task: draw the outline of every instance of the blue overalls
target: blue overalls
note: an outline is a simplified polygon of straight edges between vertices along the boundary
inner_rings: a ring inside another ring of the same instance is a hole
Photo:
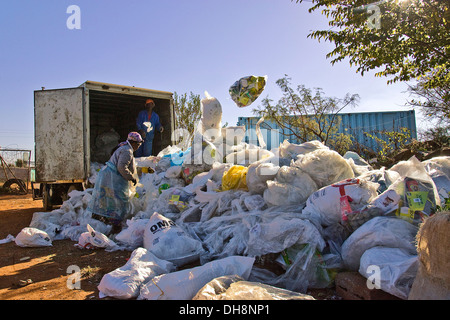
[[[149,120],[148,110],[144,110],[139,113],[136,121],[137,129],[142,130],[146,132],[146,136],[142,144],[136,152],[136,157],[147,157],[152,155],[152,148],[153,140],[155,135],[155,131],[159,131],[162,127],[159,116],[153,111]],[[151,131],[147,132],[147,126],[144,125],[144,122],[150,122],[152,127]]]

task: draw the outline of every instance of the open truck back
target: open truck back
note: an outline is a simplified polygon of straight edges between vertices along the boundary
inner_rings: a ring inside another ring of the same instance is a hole
[[[35,165],[36,173],[35,180],[40,186],[39,192],[33,191],[34,198],[43,198],[44,209],[51,209],[53,205],[61,204],[71,190],[75,189],[82,190],[88,186],[88,180],[90,173],[90,166],[92,162],[104,163],[109,159],[110,153],[101,148],[102,140],[98,141],[99,136],[111,133],[118,137],[120,141],[125,141],[130,131],[137,131],[136,120],[138,113],[145,108],[145,100],[149,98],[153,99],[156,105],[154,110],[160,117],[161,123],[165,129],[163,133],[156,133],[153,144],[153,151],[154,155],[172,143],[171,139],[172,133],[175,129],[174,119],[173,94],[169,92],[104,83],[87,81],[78,87],[61,89],[44,90],[35,90],[34,95],[35,139]]]

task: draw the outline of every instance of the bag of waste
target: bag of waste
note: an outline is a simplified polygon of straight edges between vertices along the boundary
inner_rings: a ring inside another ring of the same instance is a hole
[[[170,179],[173,178],[179,178],[179,177],[181,173],[181,166],[171,166],[165,173],[165,177]]]
[[[192,300],[315,300],[312,296],[275,287],[266,284],[255,282],[246,281],[238,276],[234,275],[232,276],[225,276],[216,278],[209,282],[202,288],[198,292]]]
[[[450,156],[438,156],[440,157],[435,157],[424,161],[421,163],[425,166],[424,167],[428,174],[432,177],[435,175],[441,175],[443,174],[450,178]]]
[[[39,247],[52,246],[52,241],[48,234],[44,231],[35,228],[29,227],[24,227],[18,234],[15,238],[15,244],[21,247]]]
[[[265,149],[257,148],[246,148],[236,152],[229,153],[225,158],[225,162],[234,164],[239,165],[248,166],[253,163],[263,159],[268,158],[274,155],[272,152]]]
[[[57,209],[50,212],[35,212],[29,225],[29,227],[33,228],[38,229],[45,232],[52,240],[57,240],[57,235],[62,231],[63,227],[60,222],[62,217],[66,214],[63,210]],[[70,212],[76,217],[76,213],[74,209]]]
[[[301,189],[291,185],[287,184],[280,183],[277,181],[270,180],[266,182],[267,188],[263,194],[264,201],[270,206],[279,206],[285,204],[296,204],[300,205],[304,203],[305,199],[303,199],[302,193]]]
[[[157,156],[158,158],[162,158],[162,157],[176,153],[182,151],[177,145],[169,145],[158,153]]]
[[[280,145],[279,150],[279,157],[286,158],[296,160],[298,155],[303,155],[310,152],[314,151],[318,149],[324,149],[328,150],[330,149],[319,141],[315,140],[311,141],[300,144],[291,143],[287,140],[284,140],[282,144]]]
[[[353,163],[358,166],[368,166],[370,167],[369,163],[360,156],[355,152],[351,151],[348,151],[344,154],[343,158],[348,160],[349,159],[353,159]]]
[[[440,198],[441,206],[442,208],[446,202],[450,197],[450,156],[442,156],[440,157],[435,157],[428,160],[422,162],[425,169],[432,179],[437,189]]]
[[[262,194],[267,188],[267,181],[274,180],[279,169],[281,164],[284,164],[284,162],[280,161],[280,158],[275,156],[271,156],[253,163],[248,166],[247,179],[246,184],[247,182],[248,190],[253,194]]]
[[[190,193],[187,192],[181,188],[170,188],[168,192],[168,203],[170,204],[169,208],[171,212],[178,213],[182,212],[188,208],[190,204],[191,199],[193,199],[194,195]]]
[[[110,158],[112,150],[119,144],[120,135],[112,128],[110,130],[100,134],[96,137],[95,142],[95,147],[93,144],[92,147],[94,152],[91,152],[92,156],[92,160],[97,162],[104,163]]]
[[[283,166],[278,170],[275,181],[267,181],[267,188],[264,192],[264,199],[267,204],[274,206],[286,204],[303,204],[311,194],[318,190],[317,183],[305,172],[296,167]]]
[[[405,218],[410,220],[423,221],[423,217],[416,218],[417,215],[424,214],[428,216],[435,212],[437,207],[441,205],[437,188],[432,179],[425,169],[424,165],[414,156],[406,161],[401,161],[390,168],[393,171],[397,171],[400,175],[401,179],[395,182],[396,186],[395,187],[396,192],[402,196],[403,204],[403,208],[408,208]],[[404,216],[400,210],[399,216]],[[410,216],[408,219],[408,213]]]
[[[354,177],[353,169],[345,159],[337,152],[326,148],[319,148],[305,154],[299,154],[293,165],[308,173],[315,182],[319,188],[347,179],[355,178]]]
[[[6,238],[0,240],[0,244],[3,244],[11,242],[15,240],[15,237],[13,235],[9,234],[8,235]]]
[[[225,293],[232,283],[241,281],[245,281],[243,278],[237,275],[228,275],[224,276],[221,276],[214,279],[209,282],[202,287],[196,294],[192,300],[225,300]]]
[[[123,228],[121,232],[116,235],[115,240],[121,244],[133,250],[139,247],[143,247],[143,240],[145,228],[149,220],[150,219],[137,219],[133,218],[126,221],[126,228]]]
[[[279,253],[297,243],[303,244],[308,243],[317,248],[321,251],[325,247],[325,243],[318,229],[309,221],[305,219],[290,218],[286,216],[280,215],[269,221],[254,224],[249,232],[246,254],[250,256],[261,256],[270,253]]]
[[[356,165],[353,158],[349,158],[345,160],[348,162],[352,169],[355,177],[357,177],[373,170],[373,168],[369,165],[365,166],[361,165]]]
[[[141,286],[146,282],[156,276],[174,271],[175,269],[174,265],[167,261],[159,259],[153,254],[144,248],[137,248],[132,253],[129,259],[125,265],[114,270],[108,273],[103,276],[98,287],[100,298],[109,297],[113,297],[119,299],[127,299],[138,298]]]
[[[374,217],[379,216],[386,215],[398,209],[398,204],[400,203],[401,197],[393,189],[389,189],[384,192],[373,199],[371,201],[368,205],[359,210],[354,211],[347,214],[347,223],[344,223],[352,232]]]
[[[248,211],[262,210],[265,209],[266,205],[266,203],[261,195],[257,194],[253,195],[247,195],[244,199],[244,204]]]
[[[90,175],[88,181],[93,185],[95,185],[98,173],[105,165],[103,163],[95,162],[91,162],[90,165]]]
[[[359,273],[366,278],[373,281],[372,284],[379,289],[389,293],[402,299],[407,299],[414,281],[418,268],[418,256],[400,248],[395,248],[381,247],[377,246],[366,250],[361,257],[360,264]],[[374,268],[376,268],[379,278],[376,277]]]
[[[411,254],[416,254],[415,239],[418,229],[416,226],[400,218],[388,216],[380,216],[369,220],[351,234],[344,242],[341,249],[341,254],[345,265],[349,270],[358,271],[361,257],[365,251],[376,246],[379,246],[404,249]]]
[[[197,260],[203,251],[202,243],[189,235],[179,226],[175,224],[172,220],[165,217],[157,212],[154,212],[147,224],[144,233],[143,243],[145,248],[155,254],[158,258],[169,261],[176,265],[178,267]]]
[[[302,213],[306,217],[314,219],[324,226],[329,226],[336,223],[347,220],[347,216],[353,212],[362,208],[368,204],[371,200],[377,196],[378,184],[368,181],[356,179],[347,179],[320,189],[309,196],[306,202],[306,206]]]
[[[112,240],[102,233],[95,230],[88,223],[87,228],[88,231],[81,234],[79,238],[78,243],[74,245],[80,248],[92,249],[103,248],[107,251],[111,251],[118,250],[119,246]]]
[[[200,266],[194,268],[168,273],[155,277],[143,285],[140,291],[139,300],[192,300],[198,291],[206,284],[217,277],[229,275],[238,275],[244,279],[248,279],[255,259],[250,257],[238,256],[232,256],[221,259],[212,261]]]
[[[317,275],[319,264],[319,260],[317,256],[317,249],[315,245],[306,243],[297,245],[290,259],[289,264],[284,274],[276,274],[266,269],[259,268],[255,266],[248,280],[254,282],[261,282],[273,286],[293,291],[305,293],[309,287],[318,282]]]
[[[225,171],[223,176],[222,179],[222,189],[223,191],[240,189],[247,190],[246,177],[248,169],[248,168],[243,166],[237,165],[233,165],[229,170]]]
[[[208,130],[213,129],[219,130],[217,139],[220,136],[221,139],[221,134],[222,108],[220,102],[216,98],[211,96],[207,91],[204,91],[205,97],[201,101],[201,111],[202,115],[200,121],[199,128],[199,132],[203,135],[210,140]]]
[[[232,99],[240,108],[248,106],[254,102],[264,90],[267,80],[267,76],[245,76],[235,82],[229,89],[229,93]]]
[[[376,170],[371,170],[364,173],[356,177],[361,180],[365,180],[377,183],[380,185],[377,191],[380,194],[387,190],[390,186],[400,178],[400,174],[396,171],[388,170],[384,167]]]

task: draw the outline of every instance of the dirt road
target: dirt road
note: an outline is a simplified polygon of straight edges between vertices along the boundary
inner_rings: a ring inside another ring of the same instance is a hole
[[[102,249],[94,250],[80,249],[74,246],[75,242],[68,240],[56,240],[51,247],[27,248],[19,247],[13,242],[0,244],[0,300],[100,300],[97,287],[104,275],[125,264],[132,252],[126,251],[107,252]],[[31,194],[26,195],[0,195],[0,240],[5,238],[10,234],[15,237],[23,228],[29,226],[34,212],[43,212],[42,201],[33,201]],[[332,288],[322,290],[312,290],[309,294],[320,300],[333,298],[336,294]],[[80,289],[75,288],[71,281],[75,280],[74,268],[79,268],[81,274]]]
[[[87,250],[74,247],[75,242],[68,240],[53,241],[53,247],[27,248],[18,247],[14,242],[0,244],[0,300],[74,300],[99,299],[97,286],[104,274],[109,272],[125,264],[131,253],[126,251],[108,252],[101,250]],[[34,212],[43,211],[42,201],[33,201],[31,195],[0,195],[0,239],[5,239],[9,234],[16,236],[24,227],[28,227]],[[76,280],[73,271],[78,267],[81,273],[80,289],[75,288],[70,280]]]

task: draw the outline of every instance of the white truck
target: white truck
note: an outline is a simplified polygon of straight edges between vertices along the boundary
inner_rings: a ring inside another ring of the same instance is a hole
[[[172,133],[175,129],[173,96],[171,92],[162,91],[91,81],[87,81],[78,87],[61,89],[44,89],[34,91],[35,157],[35,182],[40,185],[39,190],[33,190],[33,199],[43,199],[44,210],[51,210],[54,205],[62,204],[68,193],[73,189],[82,190],[90,186],[89,181],[91,163],[106,163],[116,142],[125,141],[130,131],[137,131],[136,124],[136,119],[139,112],[145,109],[145,101],[149,98],[154,99],[156,106],[154,110],[160,117],[161,123],[165,129],[163,133],[156,133],[153,144],[153,151],[154,155],[172,143],[171,139]],[[105,137],[109,137],[116,137],[113,145],[105,143]]]

